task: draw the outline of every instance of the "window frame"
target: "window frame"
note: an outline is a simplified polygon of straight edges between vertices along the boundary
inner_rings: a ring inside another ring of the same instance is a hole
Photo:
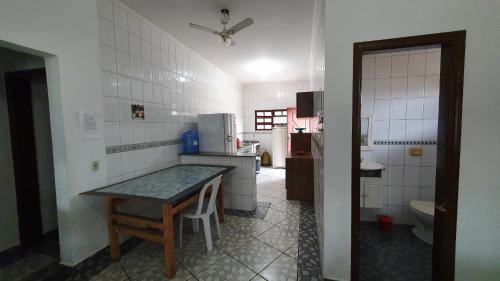
[[[255,110],[254,117],[254,127],[255,131],[270,131],[277,125],[284,127],[287,127],[288,122],[288,113],[286,108],[284,109],[275,109],[259,110]],[[276,117],[287,117],[287,122],[284,124],[275,124],[274,119]],[[257,122],[257,118],[271,118],[271,122]],[[271,129],[257,129],[258,124],[259,125],[271,125]],[[286,112],[287,114],[285,115],[276,115],[276,112]],[[265,112],[271,112],[271,116],[266,116],[265,117]],[[261,116],[256,115],[261,112],[264,113],[263,117]]]

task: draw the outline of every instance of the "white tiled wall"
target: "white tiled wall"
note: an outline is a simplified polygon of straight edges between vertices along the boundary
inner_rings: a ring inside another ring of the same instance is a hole
[[[362,115],[373,115],[373,135],[375,141],[437,141],[437,133],[439,93],[440,61],[440,48],[428,48],[426,49],[405,49],[392,52],[383,52],[363,56],[362,107]],[[387,214],[394,217],[396,223],[413,224],[414,219],[408,206],[411,200],[434,200],[436,164],[436,145],[375,145],[373,150],[361,152],[363,158],[374,160],[386,166],[384,173],[384,207],[380,209],[361,209],[361,218],[365,220],[374,220],[378,214]],[[408,150],[413,147],[422,147],[423,155],[419,157],[410,155]]]
[[[218,165],[235,166],[236,168],[226,175],[224,177],[224,208],[251,211],[255,210],[257,202],[256,175],[256,164],[255,157],[229,157],[201,156],[181,155],[181,164],[199,164]]]
[[[238,132],[243,129],[241,84],[219,69],[212,65],[170,36],[129,9],[121,3],[107,0],[98,0],[98,21],[101,56],[101,66],[102,92],[104,96],[104,122],[106,146],[111,146],[179,139],[186,128],[195,127],[197,113],[229,112],[237,115]],[[110,182],[122,180],[176,164],[179,160],[177,154],[179,145],[171,145],[154,148],[107,155],[108,175]],[[131,103],[144,105],[145,119],[140,121],[131,119]]]
[[[243,86],[243,103],[244,125],[244,131],[243,138],[249,140],[259,140],[261,148],[263,148],[270,153],[272,152],[272,133],[269,131],[261,131],[255,132],[255,110],[272,109],[285,109],[289,107],[296,107],[296,93],[309,90],[309,83],[306,81],[291,81],[293,82],[269,83],[248,84]]]

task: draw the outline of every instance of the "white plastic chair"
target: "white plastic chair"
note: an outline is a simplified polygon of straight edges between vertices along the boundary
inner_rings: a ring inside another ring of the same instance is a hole
[[[217,231],[220,238],[220,231],[219,220],[217,210],[215,203],[217,194],[222,179],[222,175],[217,177],[205,185],[200,192],[199,196],[199,200],[197,205],[193,204],[189,207],[181,211],[180,215],[179,242],[179,247],[182,248],[182,240],[183,218],[189,218],[193,220],[193,231],[198,232],[199,230],[198,219],[202,219],[205,235],[207,247],[208,252],[212,250],[212,241],[210,223],[210,215],[214,214],[217,230]],[[209,186],[212,186],[211,194],[208,203],[205,199],[205,192]]]

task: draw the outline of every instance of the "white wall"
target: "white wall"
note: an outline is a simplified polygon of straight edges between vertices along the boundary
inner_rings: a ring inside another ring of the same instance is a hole
[[[434,201],[435,187],[438,113],[439,101],[440,47],[430,47],[426,49],[416,49],[410,48],[393,51],[384,51],[373,54],[367,54],[363,56],[363,64],[361,102],[361,116],[371,116],[373,120],[372,136],[375,143],[371,150],[361,150],[361,158],[368,160],[374,160],[386,167],[382,175],[384,184],[383,191],[383,207],[375,209],[369,208],[361,208],[361,220],[376,221],[378,214],[388,215],[394,218],[394,222],[400,224],[415,224],[415,217],[408,207],[411,200]],[[409,152],[410,148],[421,148],[423,152],[422,156],[411,156]]]
[[[102,0],[98,2],[99,28],[99,37],[101,52],[101,71],[104,106],[104,122],[106,147],[125,145],[147,143],[180,139],[183,132],[190,127],[196,129],[197,114],[224,112],[234,113],[237,117],[237,129],[241,132],[243,127],[241,86],[239,82],[209,63],[192,51],[121,3]],[[180,163],[178,153],[181,145],[175,144],[123,152],[107,154],[108,174],[108,182],[117,182]],[[131,104],[144,104],[145,120],[131,120]]]
[[[5,88],[4,76],[5,72],[41,68],[45,66],[42,58],[16,52],[0,47],[0,139],[2,144],[0,147],[0,192],[2,195],[0,198],[0,225],[2,225],[2,230],[0,233],[0,251],[7,249],[20,243],[19,238],[16,195],[11,146],[10,131]]]
[[[296,107],[296,93],[309,90],[309,85],[308,81],[290,81],[288,82],[265,83],[247,84],[243,86],[243,101],[244,123],[244,129],[243,138],[246,140],[258,140],[260,143],[260,147],[264,149],[272,155],[272,131],[255,131],[255,110],[276,109],[285,109],[289,107]]]
[[[498,19],[500,12],[500,2],[481,0],[477,1],[455,0],[390,1],[386,0],[377,1],[343,0],[326,2],[326,58],[325,105],[326,109],[325,162],[325,198],[329,199],[325,207],[324,278],[349,280],[351,233],[350,203],[351,147],[352,79],[352,52],[354,42],[467,29],[463,110],[456,253],[456,280],[497,280],[500,273],[500,235],[500,177],[498,173],[500,158],[498,125],[500,121],[500,85],[498,81],[500,23]]]

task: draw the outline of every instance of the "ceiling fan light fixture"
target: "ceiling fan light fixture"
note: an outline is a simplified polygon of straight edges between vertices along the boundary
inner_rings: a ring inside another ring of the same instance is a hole
[[[233,45],[233,40],[229,37],[225,38],[221,38],[221,40],[220,41],[223,46],[228,47]]]

